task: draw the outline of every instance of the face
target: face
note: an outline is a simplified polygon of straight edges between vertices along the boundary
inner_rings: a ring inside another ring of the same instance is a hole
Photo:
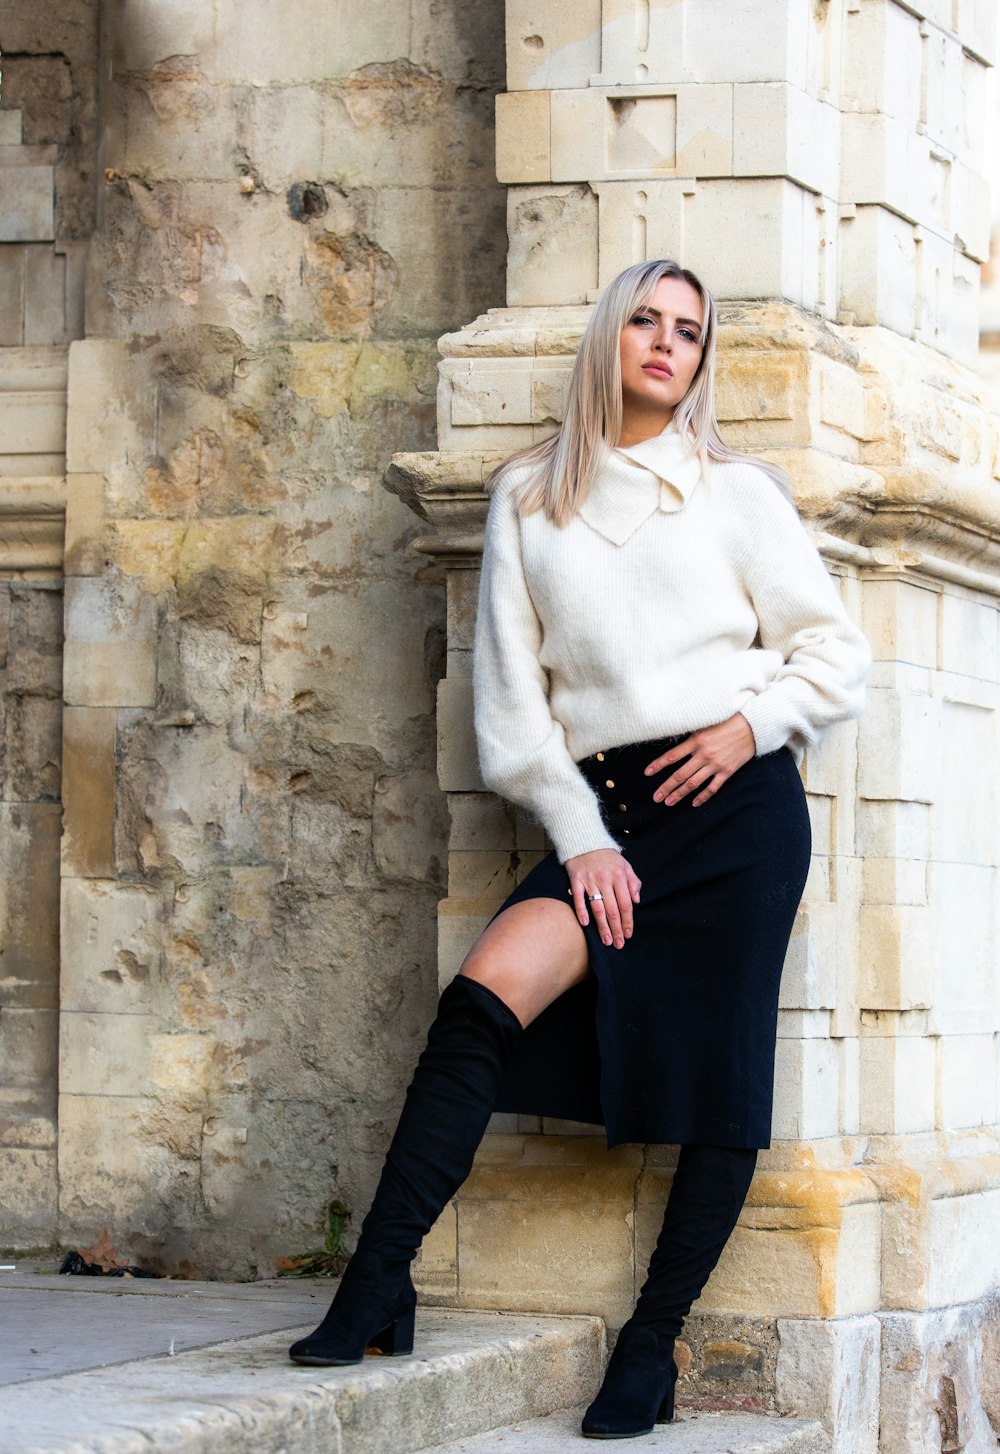
[[[703,321],[703,306],[697,291],[682,278],[660,278],[648,306],[634,312],[621,334],[620,345],[624,422],[627,430],[631,421],[656,420],[663,429],[691,386],[702,358],[701,332]]]

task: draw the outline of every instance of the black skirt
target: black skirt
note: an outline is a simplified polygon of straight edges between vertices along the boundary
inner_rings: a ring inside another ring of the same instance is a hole
[[[643,769],[672,743],[660,742],[610,749],[578,764],[601,800],[608,827],[643,883],[632,937],[620,951],[602,944],[592,921],[585,931],[592,972],[583,983],[563,995],[529,1026],[519,1041],[496,1109],[605,1125],[609,1147],[625,1142],[692,1143],[753,1147],[770,1145],[778,993],[783,962],[810,861],[810,831],[805,796],[794,760],[787,748],[746,763],[706,804],[694,809],[691,795],[672,807],[654,803],[651,795],[667,773],[646,779]],[[569,899],[567,873],[552,853],[532,870],[499,910],[531,898]]]

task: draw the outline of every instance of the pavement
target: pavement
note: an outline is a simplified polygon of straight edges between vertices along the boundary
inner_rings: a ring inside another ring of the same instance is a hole
[[[419,1308],[414,1355],[401,1358],[366,1358],[362,1364],[342,1369],[303,1369],[287,1360],[288,1343],[317,1324],[336,1285],[326,1280],[286,1280],[232,1284],[60,1276],[27,1272],[0,1273],[0,1454],[321,1454],[548,1454],[594,1447],[579,1436],[580,1415],[599,1384],[605,1353],[605,1328],[600,1319]],[[691,1413],[630,1447],[673,1454],[829,1454],[829,1444],[819,1424],[794,1419]]]

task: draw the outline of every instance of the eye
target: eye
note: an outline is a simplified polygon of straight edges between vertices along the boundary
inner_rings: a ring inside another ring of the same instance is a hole
[[[634,316],[631,321],[635,325],[649,325],[655,327],[655,320],[648,315],[639,314]]]
[[[700,343],[700,338],[693,330],[686,328],[680,328],[678,331],[679,336],[692,343]]]

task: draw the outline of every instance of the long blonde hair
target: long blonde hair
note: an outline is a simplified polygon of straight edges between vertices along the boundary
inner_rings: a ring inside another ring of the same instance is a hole
[[[668,258],[633,265],[617,275],[606,287],[589,320],[572,370],[563,422],[554,435],[519,451],[494,470],[487,483],[492,488],[514,469],[529,466],[532,475],[518,502],[525,514],[543,509],[557,525],[565,525],[582,506],[609,451],[616,446],[622,427],[622,385],[620,361],[620,336],[631,318],[649,304],[659,280],[672,277],[688,283],[699,296],[703,308],[702,357],[692,385],[675,410],[672,422],[706,469],[708,462],[750,461],[761,467],[790,498],[792,493],[786,475],[774,466],[729,448],[720,437],[715,412],[715,371],[717,312],[711,293],[694,273]]]

